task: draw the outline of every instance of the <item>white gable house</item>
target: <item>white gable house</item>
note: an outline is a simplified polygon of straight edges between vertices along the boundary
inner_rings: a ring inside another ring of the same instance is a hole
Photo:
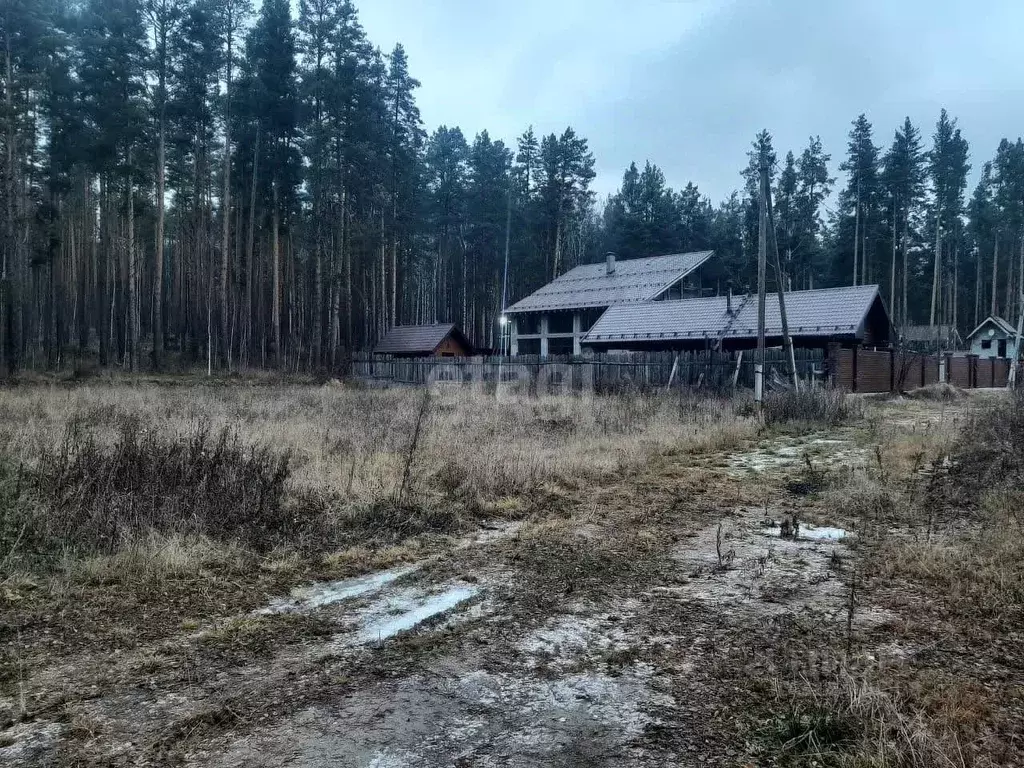
[[[982,358],[1006,358],[1012,355],[1016,334],[1016,328],[1009,322],[1000,316],[989,316],[976,328],[967,337],[971,353]]]

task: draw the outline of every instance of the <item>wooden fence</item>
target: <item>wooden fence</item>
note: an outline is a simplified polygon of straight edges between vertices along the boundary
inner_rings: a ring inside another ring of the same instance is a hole
[[[888,349],[846,348],[833,347],[829,351],[827,366],[832,374],[831,380],[837,386],[853,392],[868,393],[900,392],[943,382],[962,388],[1006,387],[1008,381],[1010,361],[1004,358],[981,358],[975,355],[927,354]]]
[[[419,385],[442,382],[493,388],[498,380],[530,393],[576,391],[611,392],[697,389],[723,393],[738,388],[754,388],[753,352],[642,352],[597,354],[583,357],[555,356],[402,358],[365,354],[355,356],[349,363],[349,376],[366,381]],[[852,392],[867,393],[900,392],[944,381],[962,388],[1006,387],[1010,365],[1008,360],[967,356],[919,354],[888,349],[842,348],[835,344],[826,351],[813,349],[795,350],[797,372],[802,380],[826,383]],[[766,352],[766,386],[785,386],[788,379],[782,349],[771,349]]]
[[[646,352],[598,354],[581,357],[566,356],[466,357],[399,358],[379,355],[357,355],[350,363],[350,375],[355,379],[422,385],[428,382],[455,382],[493,387],[497,381],[513,382],[532,393],[570,388],[575,391],[588,390],[603,393],[632,390],[646,391],[674,389],[699,389],[720,392],[754,387],[753,352],[701,352]],[[825,353],[821,350],[795,350],[797,372],[803,380],[823,380],[826,372]],[[766,372],[769,383],[786,381],[784,358],[781,348],[766,351]]]

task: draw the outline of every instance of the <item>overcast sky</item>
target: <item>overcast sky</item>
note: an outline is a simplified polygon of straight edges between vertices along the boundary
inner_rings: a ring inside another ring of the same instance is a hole
[[[716,202],[741,184],[738,173],[752,138],[762,127],[771,130],[780,159],[789,148],[797,153],[818,133],[838,166],[852,119],[863,111],[874,125],[876,144],[887,145],[906,114],[930,137],[942,105],[957,117],[971,148],[972,178],[1003,136],[1015,138],[1024,131],[1024,57],[1020,53],[1024,14],[1023,0],[551,0],[363,0],[357,4],[369,38],[387,53],[397,41],[406,45],[412,74],[422,82],[417,98],[428,131],[442,124],[460,126],[469,139],[482,128],[510,143],[531,123],[538,133],[561,132],[568,124],[588,139],[597,161],[596,189],[601,196],[615,191],[630,160],[659,164],[673,188],[692,180]]]

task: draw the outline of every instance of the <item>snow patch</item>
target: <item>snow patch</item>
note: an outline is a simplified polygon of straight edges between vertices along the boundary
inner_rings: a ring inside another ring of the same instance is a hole
[[[816,526],[805,523],[800,523],[797,540],[820,541],[840,541],[854,535],[844,529],[830,526]],[[776,525],[769,529],[769,535],[779,537],[781,533],[779,526]]]
[[[417,570],[419,566],[405,566],[348,579],[311,585],[293,590],[289,598],[275,601],[258,613],[267,614],[307,611],[381,590],[385,586]]]
[[[471,586],[454,586],[435,594],[425,594],[419,590],[409,590],[387,596],[371,605],[369,609],[361,613],[360,620],[361,627],[354,637],[357,643],[379,642],[390,638],[402,632],[410,630],[429,619],[444,613],[473,598],[480,592],[479,587]]]

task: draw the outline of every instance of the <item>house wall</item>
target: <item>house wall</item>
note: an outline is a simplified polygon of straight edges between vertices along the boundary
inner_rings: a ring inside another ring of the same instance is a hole
[[[510,351],[513,356],[521,354],[538,354],[544,357],[569,354],[577,356],[582,354],[581,340],[605,307],[568,312],[519,314],[511,316]],[[522,332],[525,327],[531,332]]]
[[[450,336],[442,342],[434,352],[434,356],[446,356],[461,357],[469,355],[469,351],[456,339]]]
[[[981,358],[991,358],[1000,357],[999,352],[999,341],[1003,339],[1006,343],[1006,357],[1012,354],[1013,341],[1002,330],[997,330],[993,336],[989,337],[988,332],[989,328],[983,328],[979,333],[971,338],[970,353],[976,355]],[[990,348],[986,349],[982,347],[983,341],[991,341]]]

